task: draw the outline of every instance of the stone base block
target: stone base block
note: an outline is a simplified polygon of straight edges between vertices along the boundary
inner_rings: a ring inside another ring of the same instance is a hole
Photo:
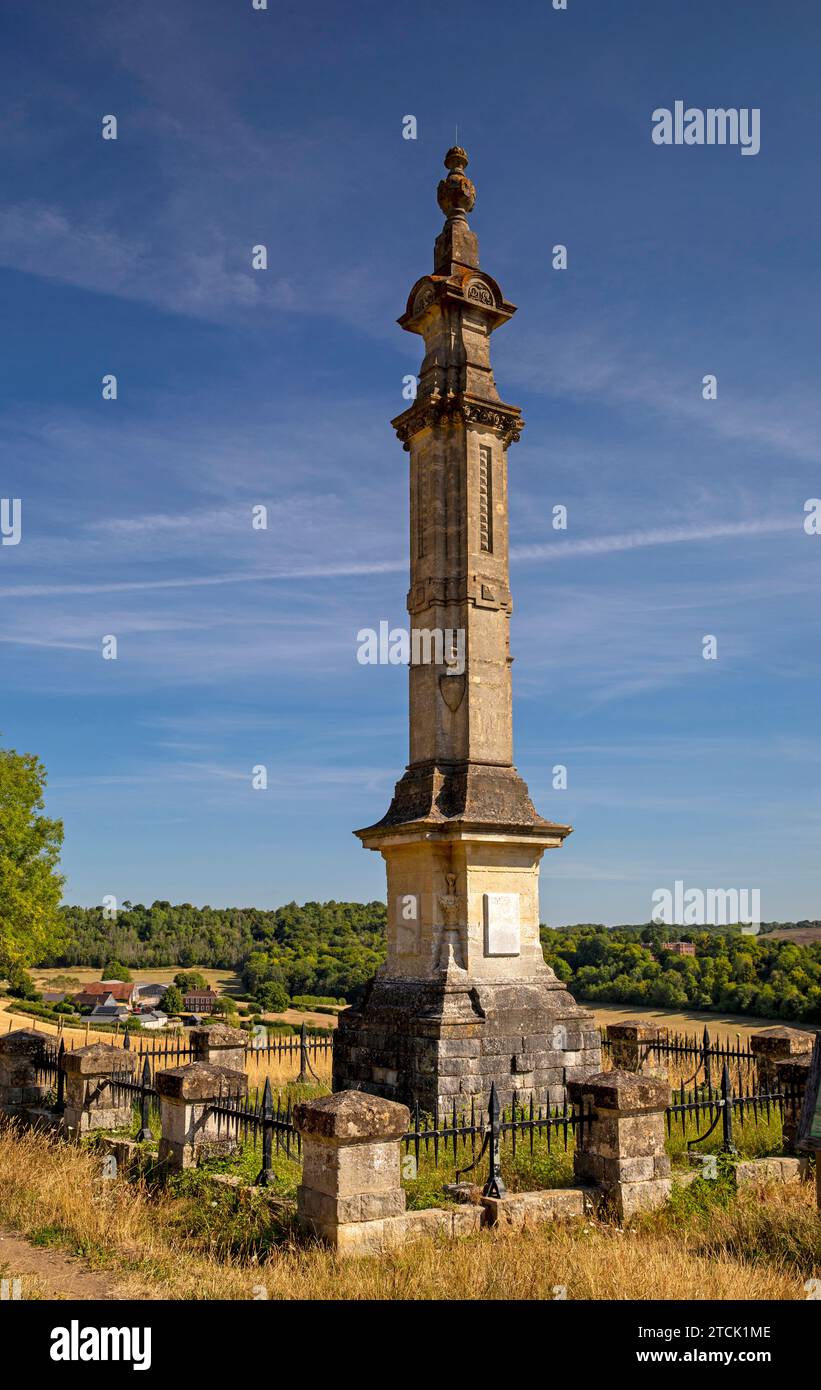
[[[50,1108],[32,1107],[27,1107],[24,1113],[28,1125],[42,1132],[49,1132],[53,1134],[58,1134],[64,1130],[64,1117]]]
[[[809,1165],[806,1158],[784,1157],[772,1157],[740,1162],[735,1167],[735,1179],[737,1187],[752,1186],[762,1186],[778,1183],[795,1183],[807,1180],[809,1175]]]
[[[297,1190],[297,1212],[300,1219],[307,1223],[311,1223],[318,1234],[345,1224],[374,1221],[405,1214],[406,1198],[404,1189],[398,1188],[389,1191],[356,1193],[348,1196],[336,1196],[302,1185]]]
[[[304,1186],[335,1197],[343,1198],[360,1193],[381,1194],[398,1188],[400,1181],[400,1149],[395,1140],[364,1142],[343,1146],[315,1140],[304,1147],[302,1182]]]
[[[454,1211],[433,1209],[411,1212],[404,1215],[377,1221],[344,1224],[337,1227],[333,1236],[325,1235],[323,1239],[341,1254],[358,1256],[362,1255],[383,1254],[419,1239],[435,1237],[447,1239],[474,1234],[482,1228],[483,1213],[480,1207],[461,1207]]]
[[[503,1107],[515,1100],[559,1103],[564,1099],[563,1076],[580,1078],[600,1068],[600,1035],[592,1014],[578,1006],[564,986],[547,971],[527,982],[472,983],[464,972],[444,972],[432,979],[377,978],[371,984],[361,1004],[342,1012],[334,1041],[333,1090],[357,1089],[410,1105],[418,1102],[422,1111],[469,1109],[472,1100],[483,1106],[494,1082]]]
[[[0,1087],[0,1109],[12,1112],[31,1106],[42,1106],[50,1094],[51,1087],[32,1084],[6,1085]]]
[[[669,1199],[672,1189],[672,1178],[661,1178],[649,1181],[621,1182],[609,1188],[605,1187],[595,1189],[592,1193],[594,1204],[601,1210],[615,1214],[620,1220],[627,1220],[634,1216],[663,1207]]]
[[[513,1194],[500,1198],[481,1198],[481,1204],[486,1214],[486,1221],[488,1225],[521,1229],[551,1221],[576,1218],[584,1215],[588,1197],[583,1188],[569,1188]]]
[[[82,1134],[96,1130],[108,1130],[131,1129],[133,1114],[131,1105],[108,1107],[96,1106],[92,1108],[77,1108],[67,1103],[64,1115],[64,1124],[67,1133],[71,1135]]]

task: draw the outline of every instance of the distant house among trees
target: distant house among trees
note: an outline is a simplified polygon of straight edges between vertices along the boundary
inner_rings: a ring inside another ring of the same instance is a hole
[[[666,943],[661,944],[660,949],[679,956],[696,956],[696,947],[694,943],[682,940]]]
[[[112,1022],[129,1017],[129,1010],[126,1005],[118,1002],[110,993],[107,997],[99,1000],[93,1008],[90,1016],[91,1020],[101,1022]]]
[[[141,1029],[158,1030],[164,1028],[168,1021],[168,1017],[165,1013],[155,1010],[148,1010],[138,1016]]]
[[[167,991],[168,986],[160,983],[135,984],[131,1002],[134,1009],[155,1009],[162,1000],[164,995]]]
[[[82,991],[74,996],[74,1002],[79,1008],[96,1006],[103,1003],[110,997],[117,1003],[130,1008],[134,989],[134,984],[118,981],[101,981],[90,983],[84,987]]]
[[[186,1010],[192,1013],[203,1014],[209,1014],[213,1011],[218,995],[212,988],[206,987],[191,990],[184,995],[183,1003]]]

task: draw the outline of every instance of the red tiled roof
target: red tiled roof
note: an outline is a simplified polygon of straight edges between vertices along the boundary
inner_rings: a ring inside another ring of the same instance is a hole
[[[82,991],[85,994],[105,997],[111,994],[117,1001],[129,1002],[134,989],[133,983],[116,981],[106,982],[100,981],[87,984]]]

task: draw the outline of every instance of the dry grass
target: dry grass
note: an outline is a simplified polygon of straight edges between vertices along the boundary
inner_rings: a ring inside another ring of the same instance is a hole
[[[249,1090],[252,1094],[256,1089],[263,1090],[267,1076],[274,1090],[296,1082],[299,1072],[299,1052],[278,1059],[274,1054],[269,1056],[249,1050],[246,1055],[245,1069],[248,1076]],[[318,1079],[318,1086],[321,1092],[330,1090],[331,1078],[331,1065],[330,1054],[327,1058],[309,1053],[311,1064]]]
[[[821,1225],[810,1186],[772,1189],[766,1197],[748,1192],[701,1210],[693,1197],[623,1230],[593,1223],[538,1228],[521,1234],[487,1232],[447,1245],[426,1241],[386,1257],[344,1261],[285,1232],[276,1248],[252,1237],[271,1222],[266,1204],[237,1203],[230,1192],[218,1200],[193,1188],[153,1195],[147,1187],[124,1181],[101,1183],[99,1161],[90,1150],[0,1129],[0,1222],[39,1241],[51,1241],[83,1255],[91,1266],[110,1270],[122,1297],[157,1299],[245,1299],[258,1296],[261,1285],[272,1299],[363,1300],[552,1299],[556,1286],[565,1286],[572,1299],[802,1299],[805,1280],[821,1273]]]
[[[784,1021],[729,1013],[689,1010],[673,1012],[651,1006],[606,1004],[579,1000],[580,1006],[591,1011],[600,1025],[636,1020],[653,1023],[674,1033],[694,1034],[700,1039],[706,1025],[713,1041],[720,1041],[725,1044],[735,1045],[739,1039],[744,1046],[750,1035],[763,1028],[770,1027]]]

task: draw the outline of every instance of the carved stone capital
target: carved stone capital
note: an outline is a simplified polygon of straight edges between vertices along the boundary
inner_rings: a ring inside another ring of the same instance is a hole
[[[504,448],[519,440],[524,423],[518,408],[501,404],[491,404],[469,399],[464,394],[448,393],[444,395],[434,393],[429,396],[418,398],[410,408],[391,422],[406,451],[411,438],[425,428],[444,427],[455,424],[473,424],[498,433]]]

